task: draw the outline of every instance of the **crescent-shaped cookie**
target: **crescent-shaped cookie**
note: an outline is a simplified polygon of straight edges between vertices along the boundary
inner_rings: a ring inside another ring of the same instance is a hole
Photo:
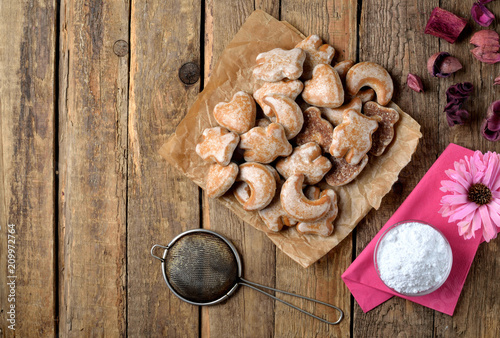
[[[288,178],[283,185],[280,196],[281,196],[281,203],[283,208],[292,218],[302,222],[312,222],[321,218],[331,209],[331,200],[328,195],[327,191],[323,191],[318,199],[314,200],[309,199],[303,194],[302,187],[304,180],[304,174],[295,174]]]
[[[282,125],[285,131],[287,139],[291,139],[297,135],[300,131],[303,125],[304,120],[302,110],[294,100],[284,95],[280,94],[272,94],[265,97],[263,101],[269,106],[276,119],[276,122]]]
[[[219,125],[239,134],[244,133],[251,129],[255,125],[256,113],[256,107],[255,102],[251,95],[242,91],[240,91],[234,94],[230,102],[221,102],[216,105],[213,112],[215,118]]]
[[[327,189],[326,192],[331,201],[331,206],[329,211],[323,217],[316,221],[312,222],[302,222],[298,223],[296,228],[299,233],[304,234],[310,234],[319,235],[325,237],[330,236],[333,232],[334,228],[333,223],[336,218],[338,214],[337,197],[336,193],[331,189]],[[311,199],[315,199],[319,197],[319,188],[314,187],[313,194],[316,196],[306,196]]]
[[[346,81],[347,93],[352,96],[356,95],[361,88],[366,86],[374,89],[377,97],[377,102],[382,105],[387,105],[392,98],[394,90],[393,82],[391,77],[387,70],[378,64],[371,62],[361,62],[350,68],[346,76]]]
[[[239,168],[239,173],[236,180],[246,182],[250,190],[250,195],[247,201],[243,204],[243,208],[248,211],[260,210],[266,207],[272,200],[276,191],[276,179],[274,176],[266,166],[262,164],[253,162],[246,162],[248,163],[241,164]]]
[[[300,93],[302,92],[303,88],[303,83],[299,80],[284,80],[276,82],[266,82],[257,90],[253,94],[255,101],[259,104],[263,111],[266,116],[273,117],[271,109],[268,105],[264,103],[264,99],[267,95],[274,94],[281,94],[291,98],[291,99],[295,100]]]

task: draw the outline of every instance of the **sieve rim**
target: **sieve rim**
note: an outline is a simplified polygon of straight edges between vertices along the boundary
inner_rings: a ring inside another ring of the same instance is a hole
[[[241,277],[242,273],[242,262],[239,254],[236,248],[231,242],[221,235],[211,230],[205,229],[191,229],[193,230],[188,230],[178,235],[173,239],[169,243],[164,250],[163,255],[161,259],[162,265],[162,271],[164,279],[170,291],[180,299],[190,304],[199,306],[203,306],[214,305],[219,303],[225,300],[235,292],[239,285],[238,281]],[[202,303],[189,300],[179,294],[173,287],[170,283],[167,277],[166,272],[166,258],[168,251],[177,241],[183,237],[193,233],[206,233],[214,235],[224,241],[228,245],[232,252],[236,260],[238,271],[237,280],[234,285],[226,294],[219,298],[215,300],[210,302],[206,302]]]

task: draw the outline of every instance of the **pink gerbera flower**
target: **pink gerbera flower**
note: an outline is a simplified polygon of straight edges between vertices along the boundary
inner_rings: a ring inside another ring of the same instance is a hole
[[[500,229],[500,155],[493,152],[488,152],[483,155],[480,151],[476,151],[472,156],[454,163],[454,169],[445,170],[446,175],[452,180],[442,180],[440,191],[452,193],[443,196],[441,200],[442,207],[439,212],[445,217],[449,217],[448,222],[457,222],[459,234],[467,239],[474,237],[476,231],[482,229],[482,235],[487,242],[496,237]]]

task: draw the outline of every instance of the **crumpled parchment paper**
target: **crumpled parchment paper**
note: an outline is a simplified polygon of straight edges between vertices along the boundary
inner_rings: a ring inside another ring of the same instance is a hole
[[[247,20],[223,52],[207,84],[173,134],[160,150],[160,154],[169,162],[200,187],[205,188],[205,176],[210,165],[202,160],[195,152],[195,147],[204,129],[218,125],[212,114],[214,106],[221,101],[229,101],[236,92],[241,90],[251,93],[262,85],[253,79],[252,72],[257,54],[279,47],[290,50],[305,37],[287,22],[281,22],[262,11],[256,10]],[[293,227],[277,233],[271,233],[261,220],[257,212],[246,212],[230,192],[218,199],[243,220],[257,229],[266,232],[268,237],[287,255],[304,267],[308,267],[327,253],[343,240],[367,214],[373,208],[378,209],[382,199],[390,190],[393,184],[397,179],[400,171],[409,163],[421,136],[419,124],[392,102],[391,105],[400,112],[400,121],[396,124],[395,138],[384,154],[378,157],[371,156],[368,164],[360,175],[351,183],[343,187],[334,188],[338,195],[339,205],[339,213],[334,224],[334,233],[327,238],[314,235],[301,235]]]

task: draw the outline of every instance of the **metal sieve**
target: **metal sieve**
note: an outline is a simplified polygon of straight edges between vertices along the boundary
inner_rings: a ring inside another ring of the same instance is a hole
[[[328,324],[334,325],[339,323],[343,317],[343,311],[336,306],[303,296],[272,288],[248,281],[242,278],[242,262],[236,249],[227,239],[213,231],[204,229],[194,229],[182,233],[176,237],[166,246],[155,244],[151,249],[151,255],[162,262],[162,269],[164,278],[169,289],[180,299],[191,304],[201,306],[217,304],[225,300],[235,292],[239,285],[247,286],[316,319]],[[293,305],[261,289],[269,290],[296,297],[327,306],[336,309],[340,314],[338,320],[334,322],[328,321]],[[153,253],[159,248],[164,250],[161,257]]]

